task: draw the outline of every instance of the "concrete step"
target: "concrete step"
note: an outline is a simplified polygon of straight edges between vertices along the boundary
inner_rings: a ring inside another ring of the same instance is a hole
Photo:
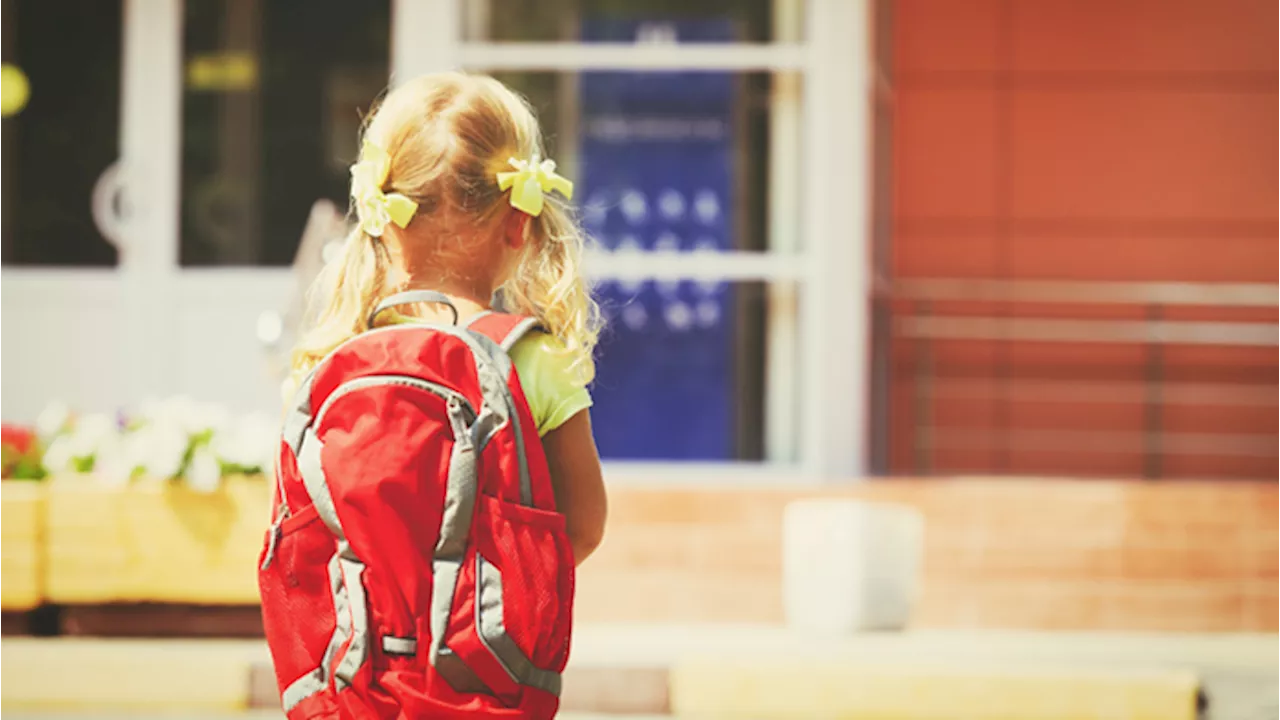
[[[1078,717],[1090,717],[1087,708],[1108,708],[1105,718],[1143,717],[1140,708],[1186,708],[1201,680],[1207,681],[1211,706],[1231,713],[1211,715],[1215,720],[1250,717],[1259,708],[1275,708],[1278,640],[1276,635],[1140,635],[1053,633],[923,632],[872,634],[837,639],[793,634],[781,628],[756,626],[582,626],[575,631],[574,657],[566,674],[562,707],[569,713],[663,716],[676,710],[683,717],[826,717],[839,710],[849,717],[926,717],[956,697],[1005,698],[968,706],[967,717],[993,717],[1016,705],[1018,718],[1061,717],[1036,704],[1036,697],[1081,698]],[[277,701],[268,654],[262,641],[210,640],[138,640],[67,638],[6,638],[1,646],[5,712],[119,712],[131,717],[142,712],[167,711],[192,716],[275,708]],[[781,714],[787,708],[804,714]],[[773,715],[760,711],[780,707]]]
[[[1007,665],[860,664],[836,661],[734,661],[721,658],[683,661],[671,670],[671,706],[675,716],[701,719],[750,717],[759,720],[874,718],[902,720],[1008,720],[1014,718],[1053,720],[1101,720],[1120,717],[1132,720],[1195,720],[1198,713],[1199,680],[1195,672],[1184,670],[1091,669],[1075,667],[1031,667]]]

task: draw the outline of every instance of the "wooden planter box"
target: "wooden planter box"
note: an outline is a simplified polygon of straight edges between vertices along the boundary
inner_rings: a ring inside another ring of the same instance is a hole
[[[42,542],[46,484],[27,481],[0,481],[0,549],[0,606],[5,611],[25,611],[37,607],[43,600],[44,556]]]
[[[230,477],[217,492],[203,495],[177,483],[139,484],[123,489],[107,489],[80,478],[61,478],[49,483],[47,501],[47,562],[46,595],[51,602],[66,604],[134,603],[164,603],[206,605],[241,605],[258,603],[256,567],[268,518],[270,485],[261,477]]]

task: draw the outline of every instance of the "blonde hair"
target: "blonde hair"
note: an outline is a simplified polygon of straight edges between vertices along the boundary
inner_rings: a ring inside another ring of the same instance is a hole
[[[499,222],[511,210],[507,193],[499,189],[495,173],[510,169],[508,159],[545,156],[538,121],[525,99],[490,77],[458,73],[441,73],[416,78],[389,92],[367,122],[363,136],[389,155],[389,170],[381,190],[403,194],[419,205],[402,235],[430,254],[434,271],[458,274],[461,263],[477,257],[476,238],[498,243],[502,231]],[[542,212],[528,221],[528,237],[519,254],[517,264],[499,290],[506,311],[534,316],[572,358],[572,366],[585,384],[594,378],[593,351],[598,338],[599,312],[582,276],[581,265],[586,238],[568,207],[558,196],[547,194]],[[309,293],[312,320],[293,351],[291,386],[342,342],[369,329],[369,315],[378,301],[394,290],[392,254],[382,238],[371,237],[358,226],[348,235],[339,254],[324,267]]]

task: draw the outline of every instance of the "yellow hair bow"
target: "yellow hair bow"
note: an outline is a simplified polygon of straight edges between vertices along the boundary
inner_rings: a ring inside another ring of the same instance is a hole
[[[512,157],[508,162],[516,170],[512,171],[497,172],[496,176],[500,189],[504,191],[511,189],[510,205],[532,216],[539,216],[544,206],[544,193],[557,191],[567,199],[572,199],[573,183],[555,172],[556,163],[549,159],[540,161],[536,153],[530,160],[522,160]]]
[[[416,202],[399,193],[385,194],[381,188],[390,171],[390,156],[384,149],[369,141],[365,141],[362,150],[362,160],[351,168],[352,181],[351,192],[360,226],[363,232],[373,237],[381,237],[387,223],[392,222],[402,228],[407,227],[418,207]]]

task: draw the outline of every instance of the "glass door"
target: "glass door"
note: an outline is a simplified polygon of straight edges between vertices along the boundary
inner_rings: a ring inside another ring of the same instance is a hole
[[[226,404],[237,411],[278,409],[287,309],[300,293],[291,268],[305,240],[306,265],[316,265],[325,243],[339,234],[362,115],[389,82],[390,0],[362,2],[357,10],[342,0],[89,0],[68,4],[25,0],[4,0],[4,59],[28,75],[32,92],[25,109],[4,120],[3,343],[5,419],[31,420],[51,398],[94,411],[121,408],[150,396],[178,393]]]
[[[186,0],[181,3],[181,78],[179,139],[174,149],[180,169],[178,193],[172,200],[179,212],[175,257],[169,265],[176,314],[172,318],[170,383],[184,392],[229,404],[233,409],[275,411],[279,406],[279,385],[290,340],[288,309],[303,290],[290,269],[301,252],[302,265],[316,265],[324,245],[340,236],[347,201],[349,166],[355,161],[361,117],[388,84],[390,53],[390,1],[374,0],[354,6],[342,0]]]
[[[121,188],[125,173],[126,124],[138,113],[130,104],[138,99],[128,74],[136,69],[126,56],[124,42],[131,19],[122,0],[87,0],[71,3],[50,3],[39,0],[3,0],[3,60],[10,74],[4,82],[27,86],[25,96],[6,109],[3,121],[3,227],[0,231],[3,317],[3,418],[29,422],[54,397],[80,407],[106,408],[130,397],[132,376],[121,338],[126,334],[130,256],[129,203]],[[87,356],[93,357],[94,373],[86,373]]]

